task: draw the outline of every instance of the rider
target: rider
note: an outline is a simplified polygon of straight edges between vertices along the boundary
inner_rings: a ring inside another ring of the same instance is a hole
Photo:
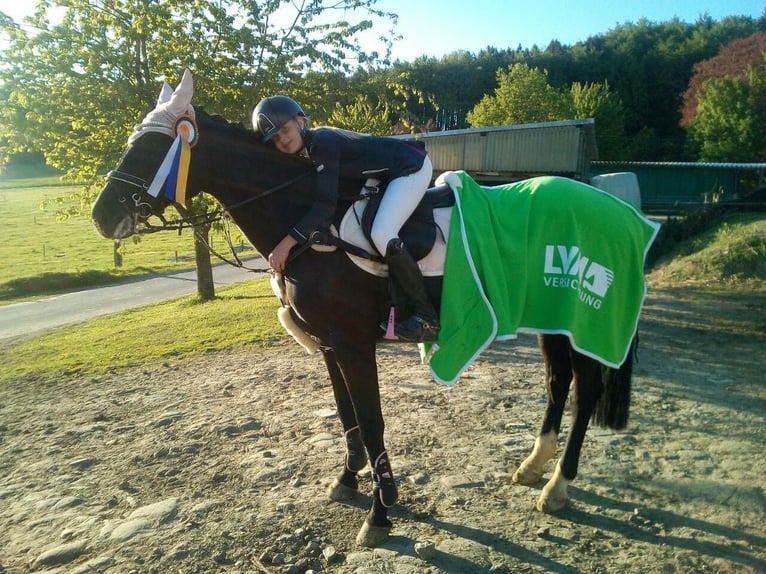
[[[253,110],[252,124],[266,142],[270,141],[283,153],[303,155],[322,167],[317,176],[316,201],[312,207],[268,256],[269,263],[275,271],[282,272],[291,248],[306,242],[311,232],[322,223],[328,222],[334,214],[339,194],[339,179],[375,179],[387,181],[387,188],[382,198],[371,232],[372,243],[385,258],[392,281],[409,298],[413,313],[407,320],[395,322],[395,336],[406,341],[436,341],[439,330],[438,316],[427,294],[420,269],[398,236],[400,228],[412,213],[424,195],[432,177],[432,165],[423,143],[369,135],[328,127],[309,129],[308,118],[299,104],[289,97],[278,95],[262,99]]]

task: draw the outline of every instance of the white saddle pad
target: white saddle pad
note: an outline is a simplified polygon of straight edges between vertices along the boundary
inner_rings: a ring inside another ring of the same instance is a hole
[[[452,207],[434,209],[435,221],[441,232],[437,231],[436,241],[431,252],[418,262],[423,276],[442,276],[446,252],[447,240],[452,212]],[[362,248],[371,253],[376,252],[364,235],[360,224],[362,216],[368,200],[363,199],[356,202],[348,209],[341,222],[339,232],[340,237],[346,241]],[[388,265],[346,253],[356,265],[367,272],[382,277],[388,277]]]

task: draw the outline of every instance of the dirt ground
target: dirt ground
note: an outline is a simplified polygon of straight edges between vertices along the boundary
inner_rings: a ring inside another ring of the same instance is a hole
[[[0,573],[46,572],[163,573],[252,572],[425,573],[530,572],[582,573],[766,572],[766,384],[766,295],[745,293],[714,296],[687,289],[653,289],[642,317],[630,426],[622,433],[591,428],[585,442],[579,476],[570,489],[571,505],[557,515],[543,515],[532,508],[541,488],[512,485],[510,475],[532,446],[545,404],[541,361],[532,336],[494,346],[451,388],[433,382],[411,346],[386,346],[378,354],[388,448],[400,485],[400,503],[390,512],[395,525],[390,541],[375,551],[355,546],[354,539],[370,503],[368,477],[362,482],[363,493],[348,505],[328,501],[325,490],[344,460],[340,426],[322,363],[289,340],[269,348],[254,347],[143,366],[110,376],[49,381],[25,380],[0,389]],[[425,560],[418,554],[433,543],[436,555]]]

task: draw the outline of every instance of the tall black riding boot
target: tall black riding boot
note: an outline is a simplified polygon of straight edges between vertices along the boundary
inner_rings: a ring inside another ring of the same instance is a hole
[[[388,265],[390,278],[396,289],[408,299],[407,306],[411,308],[413,315],[402,321],[396,321],[394,327],[395,335],[401,340],[413,342],[433,342],[437,340],[440,327],[438,315],[426,292],[423,276],[417,263],[406,249],[401,239],[395,238],[389,241],[386,251],[385,260]],[[381,326],[385,329],[385,323]]]

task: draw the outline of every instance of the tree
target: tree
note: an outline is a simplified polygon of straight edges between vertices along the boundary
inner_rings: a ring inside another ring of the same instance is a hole
[[[514,64],[505,71],[497,71],[498,86],[493,95],[485,95],[482,99],[467,115],[468,122],[474,127],[493,126],[552,121],[565,118],[571,108],[568,97],[548,84],[546,71],[531,68],[525,64]]]
[[[593,118],[595,122],[597,144],[599,152],[599,158],[603,160],[619,160],[625,158],[626,149],[625,126],[625,111],[620,97],[610,89],[608,82],[600,83],[576,83],[571,86],[570,93],[572,100],[573,118]]]
[[[20,25],[0,12],[0,32],[8,41],[0,68],[0,83],[7,97],[0,101],[0,168],[15,152],[42,151],[48,164],[65,172],[72,180],[92,182],[82,193],[84,212],[96,188],[95,177],[117,163],[132,125],[153,105],[162,78],[175,81],[186,66],[194,70],[197,92],[196,103],[230,119],[248,122],[253,105],[263,96],[277,92],[299,96],[319,92],[304,80],[311,71],[346,70],[379,57],[377,53],[367,54],[358,45],[357,36],[372,26],[374,18],[394,18],[374,8],[378,0],[127,0],[38,0],[34,15]],[[46,16],[49,5],[66,9],[60,23],[52,23]]]
[[[352,104],[346,106],[336,103],[335,109],[329,120],[329,124],[333,126],[360,132],[378,135],[390,135],[391,129],[391,123],[389,119],[389,112],[386,106],[379,103],[374,108],[366,97],[358,95]]]
[[[683,115],[680,124],[687,128],[691,143],[699,150],[699,158],[706,161],[763,161],[766,157],[766,135],[763,128],[766,122],[766,32],[760,32],[732,42],[723,47],[715,57],[700,62],[694,66],[694,74],[684,95]]]
[[[506,72],[498,71],[499,86],[493,96],[486,95],[467,116],[473,126],[479,127],[541,122],[585,118],[595,118],[597,143],[602,157],[606,159],[622,159],[625,148],[624,126],[625,122],[624,108],[618,95],[611,90],[608,83],[574,83],[568,91],[556,89],[549,84],[546,70],[531,69],[524,64],[514,64]]]
[[[761,66],[759,70],[751,69],[742,77],[710,78],[703,82],[697,94],[697,109],[695,118],[690,127],[690,136],[700,149],[699,157],[703,161],[751,162],[766,161],[766,134],[763,129],[766,124],[766,66]]]
[[[766,53],[766,32],[758,32],[747,37],[733,41],[722,48],[716,56],[702,61],[694,65],[693,72],[683,96],[683,104],[681,126],[688,127],[693,123],[698,111],[698,95],[703,89],[703,85],[709,78],[739,77],[745,75],[749,68],[759,68],[763,66]]]

